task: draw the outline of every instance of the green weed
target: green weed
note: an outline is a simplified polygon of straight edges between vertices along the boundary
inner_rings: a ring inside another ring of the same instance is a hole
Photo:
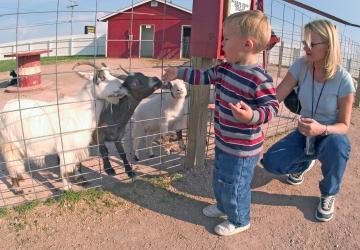
[[[32,201],[28,203],[23,204],[16,207],[14,207],[14,209],[17,213],[21,215],[25,214],[29,211],[33,209],[40,204],[40,202],[36,200],[35,200],[33,201]]]
[[[7,208],[0,208],[0,218],[3,218],[7,216],[10,212],[11,211]]]

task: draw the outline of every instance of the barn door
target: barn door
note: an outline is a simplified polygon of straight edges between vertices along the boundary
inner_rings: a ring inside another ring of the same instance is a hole
[[[141,25],[141,32],[140,51],[140,57],[153,57],[154,55],[154,25]]]
[[[182,26],[181,47],[181,58],[190,58],[190,44],[191,30],[191,26]]]

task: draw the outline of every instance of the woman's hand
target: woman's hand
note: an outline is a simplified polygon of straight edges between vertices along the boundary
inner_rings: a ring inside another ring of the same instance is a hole
[[[177,79],[178,69],[175,67],[169,67],[171,68],[167,68],[163,71],[165,71],[165,73],[162,77],[162,80],[165,81],[171,81]]]
[[[235,118],[239,121],[245,124],[249,124],[251,121],[253,117],[253,112],[252,108],[242,101],[239,102],[235,104],[229,103],[229,107],[230,107]]]
[[[306,118],[300,117],[298,121],[298,129],[302,135],[303,134],[305,136],[315,136],[323,134],[325,132],[326,126],[317,122],[317,121],[311,118]]]
[[[294,78],[290,72],[287,72],[287,73],[284,78],[279,85],[276,90],[277,100],[278,98],[279,103],[280,103],[287,97],[297,84],[297,80]]]

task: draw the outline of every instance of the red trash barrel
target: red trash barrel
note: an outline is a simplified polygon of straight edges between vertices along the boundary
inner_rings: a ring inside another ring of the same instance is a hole
[[[35,86],[41,84],[41,71],[40,56],[41,54],[50,52],[53,50],[35,50],[37,51],[21,52],[5,55],[5,57],[16,57],[18,67],[17,71],[18,79],[18,87],[22,88],[23,87],[28,87]]]

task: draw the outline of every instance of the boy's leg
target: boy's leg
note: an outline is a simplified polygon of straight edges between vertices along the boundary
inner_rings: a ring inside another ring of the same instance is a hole
[[[298,173],[304,171],[308,167],[315,156],[309,156],[305,155],[304,151],[305,143],[305,137],[301,134],[300,134],[297,129],[273,145],[264,155],[262,162],[265,169],[271,173],[280,175],[285,174],[293,174]]]
[[[223,208],[221,200],[222,186],[217,180],[219,179],[219,170],[222,166],[223,165],[221,161],[222,157],[220,156],[223,152],[216,148],[215,149],[215,159],[213,168],[212,185],[212,186],[216,201],[216,204],[205,206],[202,211],[205,216],[214,218],[217,217],[222,217],[227,215],[224,212],[224,208]]]
[[[228,217],[229,222],[233,224],[236,227],[248,226],[250,222],[250,209],[251,197],[250,186],[252,179],[254,168],[258,160],[259,156],[239,158],[239,157],[230,155],[220,150],[216,150],[216,163],[214,169],[213,187],[219,210],[225,213]]]
[[[221,198],[223,190],[222,191],[223,187],[221,184],[218,180],[220,178],[220,174],[219,172],[222,167],[224,167],[222,160],[223,157],[220,155],[224,154],[222,151],[217,148],[215,148],[215,160],[213,170],[212,186],[214,194],[216,201],[216,205],[219,210],[223,213],[225,213],[224,209],[222,205],[222,200]]]

